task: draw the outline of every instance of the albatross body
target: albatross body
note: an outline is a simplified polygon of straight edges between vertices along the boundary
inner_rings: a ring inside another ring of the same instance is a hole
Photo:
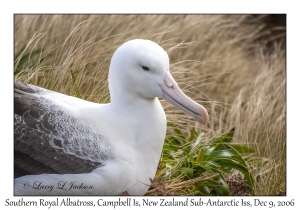
[[[41,88],[36,86],[15,81],[15,176],[14,191],[15,195],[120,195],[126,191],[131,195],[144,195],[150,186],[158,165],[166,133],[166,116],[158,98],[163,98],[195,118],[199,122],[205,125],[208,120],[207,111],[200,105],[193,101],[182,92],[171,75],[169,69],[169,59],[167,53],[157,44],[148,40],[131,40],[120,46],[115,52],[112,58],[109,71],[109,84],[111,103],[105,104],[97,104]]]

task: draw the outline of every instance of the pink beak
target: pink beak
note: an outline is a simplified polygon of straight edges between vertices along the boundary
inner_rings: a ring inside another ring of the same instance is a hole
[[[163,98],[170,103],[175,106],[182,110],[194,118],[195,120],[204,125],[208,122],[209,117],[208,116],[207,110],[201,105],[197,103],[183,93],[172,76],[168,70],[165,74],[164,79],[164,84],[160,86],[163,92]]]

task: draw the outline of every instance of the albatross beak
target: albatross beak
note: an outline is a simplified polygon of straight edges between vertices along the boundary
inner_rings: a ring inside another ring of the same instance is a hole
[[[207,110],[202,106],[194,101],[183,93],[172,76],[168,70],[165,74],[164,79],[164,84],[160,86],[163,92],[163,98],[170,103],[175,106],[179,108],[194,118],[195,120],[204,125],[207,123],[209,117],[208,116]]]

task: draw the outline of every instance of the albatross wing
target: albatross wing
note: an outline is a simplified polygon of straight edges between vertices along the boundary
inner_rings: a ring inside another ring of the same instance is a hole
[[[15,80],[14,101],[15,99],[14,116],[15,136],[14,140],[15,148],[14,159],[15,157],[15,178],[29,174],[34,175],[46,173],[49,174],[67,174],[86,173],[90,172],[96,168],[101,167],[104,161],[113,158],[113,146],[106,136],[102,135],[97,129],[87,122],[84,116],[80,115],[80,110],[75,104],[85,104],[89,105],[90,102],[51,91],[35,86],[26,84]]]

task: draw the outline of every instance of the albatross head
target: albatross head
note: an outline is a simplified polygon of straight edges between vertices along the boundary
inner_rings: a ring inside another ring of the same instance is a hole
[[[208,120],[208,114],[205,108],[188,97],[183,93],[170,73],[169,66],[169,57],[165,50],[157,44],[149,40],[136,39],[127,42],[120,46],[115,52],[111,61],[109,73],[109,86],[112,104],[115,98],[122,98],[125,92],[136,98],[143,98],[149,100],[155,99],[156,97],[163,98],[175,106],[184,111],[202,124],[206,124]]]

